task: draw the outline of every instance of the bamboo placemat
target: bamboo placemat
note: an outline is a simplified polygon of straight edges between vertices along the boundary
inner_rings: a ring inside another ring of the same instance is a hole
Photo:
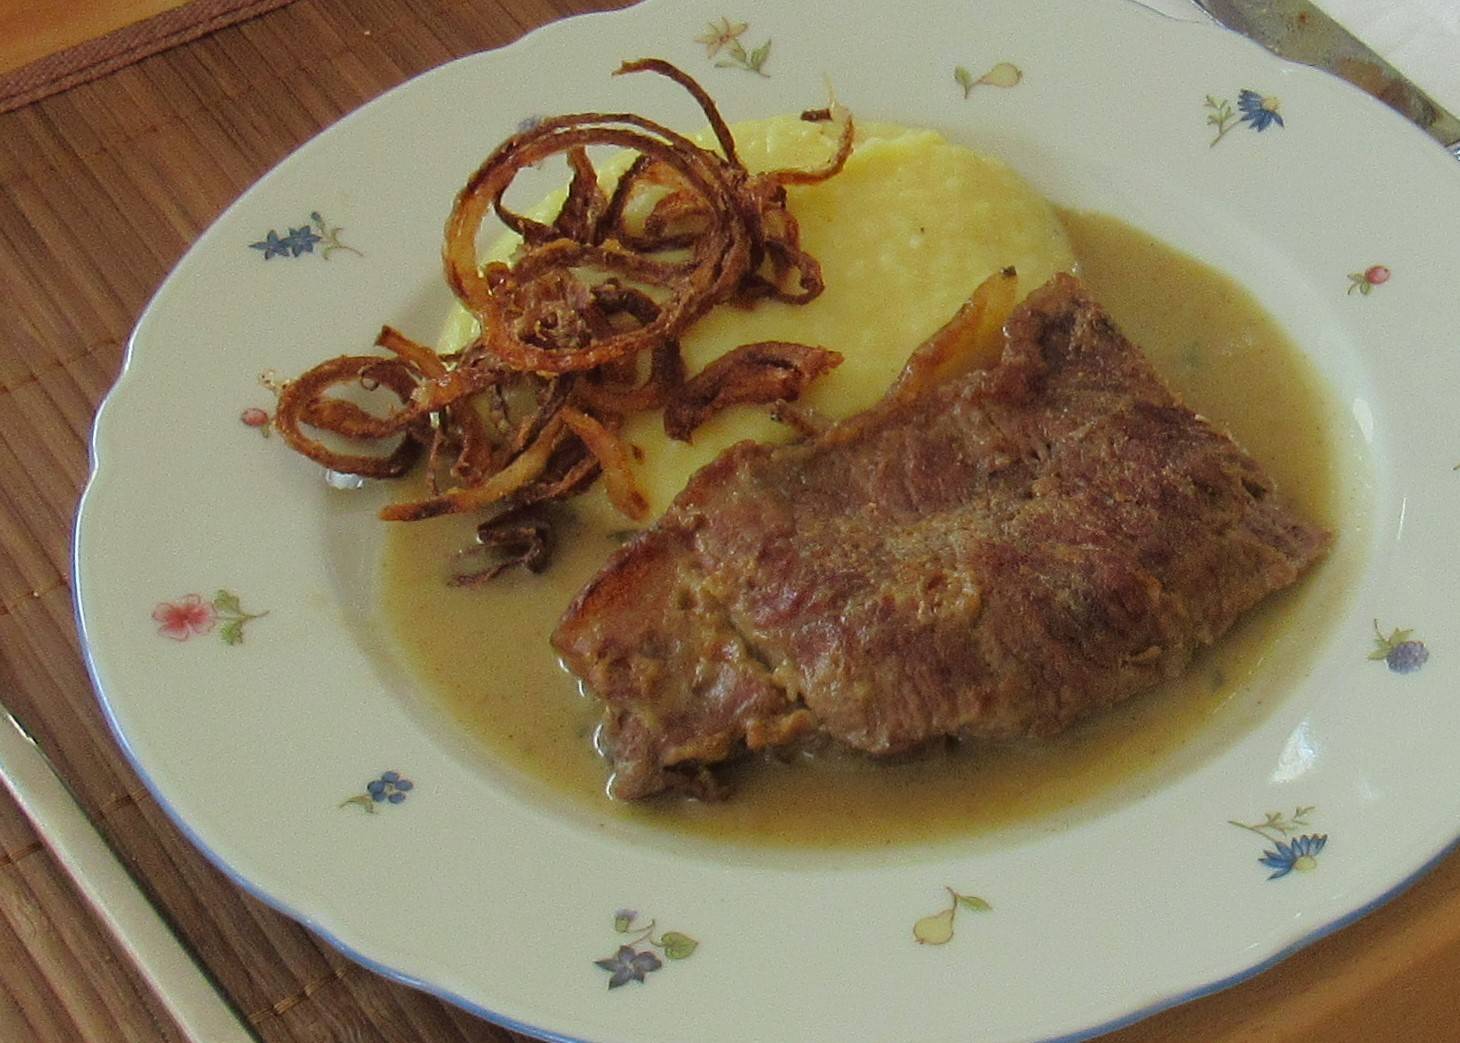
[[[197,234],[260,175],[318,130],[409,76],[462,54],[502,45],[547,20],[619,3],[614,0],[296,0],[293,4],[142,61],[0,117],[0,505],[0,694],[28,724],[137,878],[264,1041],[520,1041],[442,1002],[359,969],[302,928],[235,889],[183,839],[129,771],[101,720],[81,657],[72,617],[69,553],[72,516],[87,472],[87,438],[94,410],[118,371],[126,338],[146,301]],[[1111,1037],[1124,1043],[1168,1039],[1451,1039],[1460,957],[1460,861],[1454,858],[1391,906],[1240,987],[1165,1014]],[[9,798],[0,799],[0,1039],[174,1041],[180,1034],[98,927]]]
[[[286,4],[292,0],[97,0],[59,5],[53,0],[20,0],[0,17],[0,112],[7,111],[123,67],[145,57]]]

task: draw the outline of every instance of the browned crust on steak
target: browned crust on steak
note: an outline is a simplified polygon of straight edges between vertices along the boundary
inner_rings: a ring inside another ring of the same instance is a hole
[[[702,777],[704,768],[746,749],[788,743],[813,732],[871,754],[893,754],[943,736],[1043,736],[1182,671],[1198,648],[1213,641],[1259,599],[1293,582],[1325,550],[1330,536],[1284,508],[1263,470],[1224,434],[1180,404],[1073,277],[1059,275],[1014,312],[998,366],[949,380],[912,398],[894,395],[803,445],[776,448],[741,442],[696,474],[656,525],[620,549],[568,609],[552,638],[565,662],[605,704],[604,742],[614,764],[614,795],[632,799]]]

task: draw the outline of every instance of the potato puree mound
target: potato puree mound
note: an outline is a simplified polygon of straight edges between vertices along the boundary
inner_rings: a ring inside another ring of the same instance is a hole
[[[1072,248],[1052,207],[1002,163],[951,143],[935,132],[882,124],[859,124],[856,146],[842,173],[820,184],[789,187],[790,210],[800,224],[803,247],[822,264],[826,287],[822,295],[806,306],[763,301],[750,310],[721,305],[695,323],[681,342],[689,374],[740,344],[762,340],[793,340],[842,352],[844,363],[815,382],[802,402],[825,416],[839,419],[868,407],[882,395],[912,349],[951,316],[977,284],[998,269],[1013,264],[1026,291],[1075,264]],[[659,411],[630,418],[623,435],[644,451],[640,477],[656,518],[693,473],[733,443],[747,438],[771,442],[788,441],[791,430],[769,419],[765,407],[733,407],[696,430],[690,445],[666,438]],[[824,162],[834,139],[828,126],[784,116],[733,125],[740,156],[750,170],[814,167]],[[620,529],[628,522],[608,505],[600,484],[574,503],[595,521]],[[453,345],[465,340],[473,321],[462,311],[442,338]],[[533,216],[550,218],[562,198],[560,193]],[[499,242],[492,255],[506,257],[513,244]]]

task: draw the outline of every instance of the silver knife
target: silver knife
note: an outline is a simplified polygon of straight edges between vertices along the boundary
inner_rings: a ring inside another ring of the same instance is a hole
[[[1342,26],[1306,0],[1194,0],[1220,24],[1256,42],[1280,57],[1321,69],[1341,77],[1390,106],[1425,131],[1460,159],[1460,119],[1446,111]]]

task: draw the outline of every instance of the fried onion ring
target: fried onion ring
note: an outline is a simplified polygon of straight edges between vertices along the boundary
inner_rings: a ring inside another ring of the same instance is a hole
[[[386,456],[355,455],[333,450],[299,430],[302,422],[353,438],[376,438],[399,434],[405,429],[391,418],[376,418],[352,403],[322,397],[330,388],[359,381],[366,373],[395,393],[406,404],[415,385],[406,368],[375,356],[341,356],[318,365],[284,387],[279,394],[274,423],[288,446],[332,470],[368,477],[398,477],[406,473],[419,454],[421,444],[408,435]]]
[[[821,348],[781,341],[766,341],[741,346],[719,357],[675,391],[664,411],[663,417],[666,434],[677,440],[689,442],[693,431],[712,416],[733,405],[770,403],[796,400],[812,380],[840,364],[844,358],[840,353]]]
[[[478,485],[453,488],[442,494],[420,501],[390,504],[379,511],[380,519],[390,521],[412,521],[483,508],[503,500],[538,477],[546,467],[566,426],[560,417],[555,417],[539,434],[536,440],[510,463]]]
[[[594,418],[571,406],[565,406],[558,414],[561,419],[582,441],[601,466],[609,499],[619,511],[632,520],[642,522],[648,518],[649,503],[630,467],[626,445]]]
[[[551,118],[509,139],[483,162],[459,195],[448,220],[443,256],[447,282],[464,306],[481,320],[483,347],[509,368],[542,373],[578,372],[608,364],[675,337],[710,308],[742,293],[803,302],[821,293],[820,269],[800,249],[796,227],[785,208],[784,185],[820,182],[840,171],[851,149],[853,125],[846,116],[837,150],[826,166],[810,171],[779,171],[752,177],[740,163],[728,128],[702,87],[677,68],[655,58],[623,63],[618,74],[648,71],[667,77],[687,89],[705,112],[724,156],[719,156],[660,124],[632,114],[582,114]],[[548,338],[539,324],[521,322],[541,300],[531,289],[542,269],[589,264],[666,286],[669,292],[657,315],[642,327],[594,337]],[[568,197],[552,227],[516,215],[503,206],[503,197],[521,169],[565,153],[574,172]],[[477,264],[477,238],[486,216],[493,211],[524,239],[525,252],[514,266]],[[586,152],[588,145],[614,145],[640,153],[609,199],[604,199]],[[654,209],[643,236],[635,236],[622,226],[626,201],[641,180],[649,178],[676,186]],[[689,249],[689,260],[670,266],[646,253],[669,246]],[[666,228],[692,215],[702,226],[694,234],[664,235]],[[789,271],[800,271],[799,290],[783,290],[780,285]],[[767,255],[776,273],[770,280],[756,272]]]
[[[519,564],[534,572],[547,564],[548,522],[515,523],[523,508],[576,496],[602,475],[610,502],[635,522],[646,519],[650,505],[630,464],[636,450],[617,435],[627,416],[663,407],[667,432],[685,440],[706,418],[734,403],[789,401],[842,357],[824,349],[773,341],[747,345],[729,353],[687,382],[679,340],[686,329],[717,304],[752,306],[762,298],[802,304],[823,292],[821,266],[801,247],[799,227],[787,204],[787,186],[812,184],[840,173],[851,151],[854,131],[850,116],[836,104],[801,114],[806,121],[842,123],[833,152],[819,168],[751,174],[742,163],[731,131],[708,94],[693,78],[659,58],[624,62],[614,75],[649,71],[686,90],[705,114],[715,145],[706,148],[660,123],[631,113],[585,113],[548,118],[512,136],[490,153],[458,194],[447,222],[442,254],[446,284],[477,323],[478,334],[460,351],[444,355],[386,325],[375,341],[388,355],[329,358],[280,388],[274,423],[290,447],[333,470],[375,478],[399,477],[426,451],[427,497],[383,508],[382,520],[409,521],[490,508],[497,512],[481,529],[481,543],[506,557],[453,581],[473,586]],[[564,200],[551,222],[509,210],[503,199],[522,171],[560,155],[571,174]],[[491,214],[522,240],[510,263],[478,260],[478,237]],[[302,429],[313,428],[356,441],[397,440],[379,456],[337,451]],[[596,168],[588,150],[606,145],[634,154],[611,188]],[[400,405],[379,414],[335,393],[346,386],[388,389]]]

